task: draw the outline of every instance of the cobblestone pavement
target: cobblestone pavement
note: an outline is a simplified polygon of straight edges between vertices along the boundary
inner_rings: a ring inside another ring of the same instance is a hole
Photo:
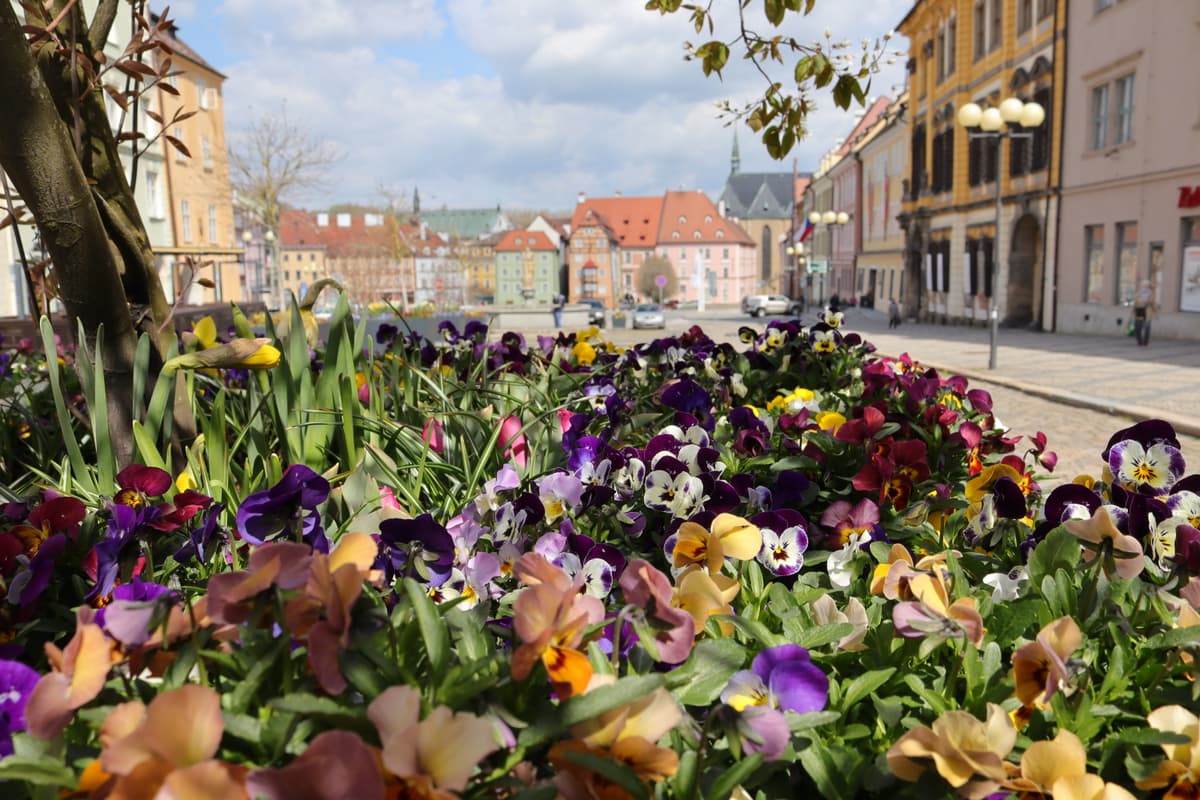
[[[997,370],[988,370],[989,334],[985,327],[906,323],[894,331],[887,328],[885,313],[875,310],[849,309],[846,314],[846,330],[861,332],[883,354],[898,356],[903,353],[946,374],[963,374],[975,385],[992,393],[997,417],[1016,433],[1031,435],[1042,430],[1059,458],[1059,466],[1043,483],[1051,486],[1083,473],[1098,474],[1103,466],[1099,456],[1112,433],[1140,419],[1156,417],[1170,421],[1179,432],[1185,458],[1190,457],[1189,472],[1200,471],[1200,347],[1194,342],[1154,339],[1148,348],[1140,348],[1128,337],[1074,335],[1002,329],[998,334]],[[749,324],[761,327],[765,322],[739,316],[736,308],[718,307],[701,314],[695,311],[669,312],[666,334],[675,334],[697,323],[716,340],[736,341],[738,327]],[[659,331],[605,330],[604,334],[616,343],[629,344],[663,334]],[[816,318],[807,313],[802,322],[810,325]]]

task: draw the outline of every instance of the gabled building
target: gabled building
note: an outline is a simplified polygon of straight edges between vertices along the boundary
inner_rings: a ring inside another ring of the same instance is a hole
[[[467,302],[476,303],[492,303],[496,301],[495,245],[504,234],[493,234],[480,239],[462,240],[452,243],[452,249],[463,270],[466,286]]]
[[[803,188],[796,194],[796,186],[804,187],[811,176],[807,173],[786,172],[772,173],[744,173],[740,171],[740,154],[735,131],[731,159],[731,170],[717,204],[722,215],[733,221],[754,241],[762,291],[792,295],[796,289],[795,260],[787,252],[789,236],[796,231],[796,198],[803,196]]]
[[[1067,0],[917,0],[897,28],[910,42],[908,65],[908,122],[910,154],[901,223],[906,232],[906,307],[923,318],[986,321],[994,269],[998,271],[998,310],[1003,324],[1051,327],[1055,254],[1064,88],[1065,10],[1057,7]],[[987,109],[1009,95],[1044,106],[1046,118],[1029,139],[972,138],[957,122],[957,110],[971,101]],[[999,234],[1002,250],[999,264],[995,264],[993,243]],[[996,191],[1001,197],[999,231],[996,224]]]
[[[282,212],[274,257],[279,259],[280,277],[297,267],[292,255],[324,253],[325,273],[343,286],[351,302],[360,306],[381,301],[403,302],[414,297],[414,274],[412,264],[412,247],[404,230],[389,216],[382,214],[362,214],[315,212],[287,209]],[[311,280],[311,256],[306,262],[302,258],[299,264],[302,280]],[[298,283],[289,275],[288,281],[298,290]]]
[[[677,299],[683,302],[698,301],[704,291],[706,303],[737,303],[743,296],[760,292],[762,279],[757,267],[757,244],[740,227],[721,215],[719,209],[705,193],[697,191],[668,191],[664,196],[657,251],[671,262],[679,278],[680,291]]]
[[[657,243],[663,197],[629,197],[589,198],[581,192],[570,222],[570,231],[566,251],[568,298],[573,302],[583,298],[599,299],[612,308],[623,296],[636,294],[636,273],[645,259],[654,254]]]
[[[223,75],[178,36],[178,29],[172,24],[160,40],[170,50],[173,75],[156,89],[156,108],[166,127],[164,133],[185,146],[190,156],[169,143],[165,135],[158,145],[162,171],[148,169],[146,176],[150,219],[165,219],[171,227],[173,245],[155,248],[170,260],[172,267],[163,286],[169,297],[182,295],[185,304],[260,299],[246,281],[242,259],[243,250],[235,240],[234,212],[223,110]],[[215,285],[209,289],[194,281],[195,276],[210,279]],[[198,275],[189,276],[189,262],[202,267]],[[176,112],[194,112],[188,119],[174,120]],[[158,132],[158,123],[153,123],[152,131]]]
[[[526,303],[549,304],[559,292],[559,279],[560,265],[558,245],[546,234],[540,231],[514,230],[503,233],[495,246],[496,295],[495,299],[496,305],[510,305]]]

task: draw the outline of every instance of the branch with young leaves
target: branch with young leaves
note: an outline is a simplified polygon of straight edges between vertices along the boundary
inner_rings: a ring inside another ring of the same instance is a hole
[[[700,43],[684,42],[685,60],[699,61],[704,75],[721,77],[732,55],[739,52],[767,82],[762,96],[740,106],[726,100],[718,105],[724,115],[743,121],[760,136],[770,156],[782,160],[807,133],[806,118],[814,109],[813,90],[829,90],[835,105],[846,110],[853,101],[865,106],[873,75],[895,55],[886,48],[892,34],[861,42],[861,52],[855,51],[849,41],[834,41],[832,31],[826,30],[822,38],[806,41],[774,31],[763,34],[749,15],[756,0],[727,0],[736,10],[736,32],[724,39],[717,35],[721,27],[714,14],[715,0],[703,4],[685,3],[680,0],[648,0],[645,9],[665,15],[686,11],[696,32],[714,37]],[[791,15],[809,16],[817,0],[762,0],[763,19],[774,29],[780,29]],[[776,76],[790,70],[788,80]]]

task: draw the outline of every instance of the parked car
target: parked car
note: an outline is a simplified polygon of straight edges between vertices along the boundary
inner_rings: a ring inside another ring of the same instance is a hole
[[[634,311],[632,319],[632,327],[636,329],[639,328],[657,328],[661,329],[665,328],[665,317],[662,308],[657,304],[653,303],[639,304]]]
[[[589,306],[588,319],[589,324],[604,327],[606,314],[606,307],[602,300],[591,298],[584,298],[579,301],[581,304]]]
[[[802,307],[801,301],[791,299],[783,295],[763,295],[744,296],[741,302],[741,312],[756,317],[761,317],[767,314],[778,315],[800,315]]]

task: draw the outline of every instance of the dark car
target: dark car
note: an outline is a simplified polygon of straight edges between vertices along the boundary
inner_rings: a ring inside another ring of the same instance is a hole
[[[606,309],[605,304],[600,299],[584,298],[579,301],[581,304],[589,306],[588,319],[588,324],[603,327],[605,326]]]

